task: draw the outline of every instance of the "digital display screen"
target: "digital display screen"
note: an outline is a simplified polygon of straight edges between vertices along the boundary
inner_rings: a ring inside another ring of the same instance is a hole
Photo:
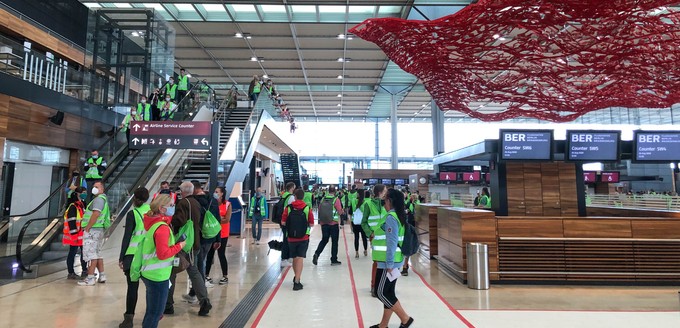
[[[548,161],[552,160],[552,149],[553,131],[549,130],[500,130],[500,147],[499,152],[501,156],[501,160],[535,160]]]
[[[477,171],[473,172],[467,172],[463,173],[463,181],[475,182],[481,180],[481,172]]]
[[[616,131],[567,131],[567,147],[566,151],[567,160],[572,161],[619,161],[619,148],[620,132]]]
[[[381,184],[386,185],[392,185],[392,179],[381,179]]]
[[[635,142],[634,159],[637,161],[650,161],[665,162],[680,161],[680,132],[674,131],[635,131]]]
[[[442,181],[457,181],[457,173],[453,172],[440,172],[439,175],[439,180]]]
[[[486,173],[485,175],[485,179],[487,183],[490,183],[491,178],[491,174],[490,173]]]
[[[378,183],[378,179],[374,178],[369,178],[368,180],[368,184],[371,185],[377,185]]]
[[[584,183],[595,183],[597,179],[597,175],[596,172],[586,171],[584,173]]]
[[[602,172],[600,177],[600,181],[606,183],[618,183],[620,179],[620,173],[618,172]]]
[[[406,184],[406,179],[394,179],[394,184],[397,185],[406,185],[407,183]]]

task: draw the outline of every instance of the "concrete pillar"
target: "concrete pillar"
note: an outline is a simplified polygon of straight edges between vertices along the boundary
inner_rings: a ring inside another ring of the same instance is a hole
[[[445,152],[444,137],[444,112],[440,110],[433,99],[431,103],[431,118],[433,130],[433,147],[434,145],[433,154],[435,156]]]
[[[391,169],[398,170],[398,155],[397,132],[397,98],[396,94],[391,94],[391,113],[390,117],[391,125]]]

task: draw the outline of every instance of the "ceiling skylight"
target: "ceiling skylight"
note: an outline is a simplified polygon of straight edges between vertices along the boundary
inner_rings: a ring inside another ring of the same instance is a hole
[[[284,5],[261,5],[261,10],[266,13],[285,13],[286,11],[286,9]]]
[[[296,13],[316,13],[316,6],[310,5],[294,5],[292,6],[291,7],[293,12]]]
[[[235,12],[256,12],[255,6],[250,4],[232,4],[231,6]]]
[[[202,4],[203,8],[208,12],[225,12],[225,9],[223,5],[219,4]]]
[[[349,6],[349,13],[360,13],[371,14],[375,12],[375,6]]]
[[[101,8],[101,5],[97,3],[84,3],[85,6],[89,8]]]
[[[127,3],[114,3],[114,6],[118,8],[132,8],[131,4]]]
[[[194,7],[190,4],[174,4],[175,7],[180,11],[184,11],[195,12],[195,11]]]
[[[322,13],[345,13],[346,11],[346,6],[325,6],[321,5],[323,6],[319,6],[319,12]]]

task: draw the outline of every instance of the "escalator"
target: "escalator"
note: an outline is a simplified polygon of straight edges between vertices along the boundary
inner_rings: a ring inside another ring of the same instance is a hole
[[[63,269],[63,261],[69,250],[61,244],[63,219],[61,213],[53,214],[48,217],[38,218],[29,220],[23,225],[16,242],[17,248],[15,256],[0,257],[0,277],[6,278],[8,271],[11,278],[17,278],[22,276],[18,268],[32,276],[40,276]],[[107,239],[121,220],[116,219],[125,214],[130,207],[130,196],[138,186],[143,186],[158,167],[158,162],[165,150],[148,149],[136,151],[130,151],[125,143],[113,150],[116,143],[114,134],[101,148],[100,154],[111,156],[108,167],[103,176],[103,180],[112,216],[112,226],[105,235]],[[176,121],[179,116],[187,120],[192,119],[197,111],[204,106],[191,106],[190,91],[187,96],[179,103],[187,108],[187,115],[176,115]],[[62,196],[65,183],[52,193],[51,197],[45,200],[35,211]],[[31,244],[24,244],[24,236],[28,240],[33,238]],[[202,84],[196,84],[193,88],[198,88]],[[60,207],[63,211],[64,206],[60,203]],[[8,217],[8,221],[16,216]]]

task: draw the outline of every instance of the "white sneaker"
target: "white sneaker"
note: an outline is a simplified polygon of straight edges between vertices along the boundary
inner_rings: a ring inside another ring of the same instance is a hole
[[[107,279],[105,274],[103,273],[102,272],[99,276],[98,283],[105,283]]]
[[[256,241],[256,245],[260,245],[260,242],[258,241]]]
[[[283,267],[287,267],[292,266],[292,261],[288,260],[282,260],[281,262],[281,266]]]
[[[214,286],[214,284],[209,281],[206,280],[205,283],[205,287],[208,288],[213,288]]]
[[[96,283],[96,281],[94,277],[89,277],[77,282],[78,286],[94,286]]]
[[[198,304],[198,300],[196,296],[191,296],[187,294],[183,294],[182,297],[184,300],[191,304]]]

